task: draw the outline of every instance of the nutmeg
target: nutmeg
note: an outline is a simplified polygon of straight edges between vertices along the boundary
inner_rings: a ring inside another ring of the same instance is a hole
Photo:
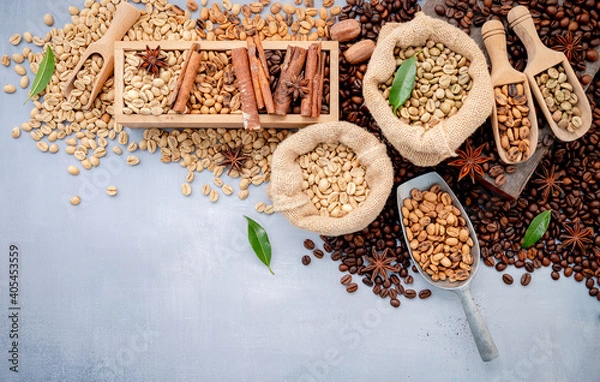
[[[337,23],[330,27],[329,35],[331,39],[341,42],[345,42],[353,40],[359,36],[361,32],[361,26],[359,21],[355,19],[347,19]]]
[[[353,45],[344,52],[344,56],[348,62],[353,65],[369,60],[375,48],[375,43],[371,40],[366,40],[360,41]]]

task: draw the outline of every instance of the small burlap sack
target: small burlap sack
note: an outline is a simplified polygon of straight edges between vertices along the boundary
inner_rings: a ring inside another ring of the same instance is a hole
[[[451,156],[456,156],[455,150],[491,115],[494,100],[492,86],[485,57],[475,42],[459,29],[443,21],[431,18],[420,12],[410,23],[388,23],[382,29],[363,81],[363,95],[367,106],[387,139],[399,152],[404,157],[417,166],[433,166]],[[419,126],[413,126],[403,123],[394,114],[388,102],[378,88],[379,84],[385,82],[394,75],[396,68],[394,50],[396,46],[405,47],[419,45],[423,46],[428,39],[440,42],[450,49],[465,56],[470,62],[469,74],[473,80],[473,84],[463,105],[455,115],[442,121],[427,131]]]
[[[281,212],[294,226],[323,235],[334,236],[360,231],[374,221],[383,208],[390,194],[393,183],[393,169],[384,144],[361,127],[345,122],[332,122],[308,126],[302,129],[279,144],[272,157],[270,184],[267,188],[267,194],[273,203],[275,211]],[[297,162],[298,157],[311,151],[319,144],[324,142],[341,142],[353,150],[359,161],[366,169],[365,177],[370,193],[362,206],[353,210],[343,217],[325,217],[321,216],[309,197],[302,189],[303,176],[301,167]]]

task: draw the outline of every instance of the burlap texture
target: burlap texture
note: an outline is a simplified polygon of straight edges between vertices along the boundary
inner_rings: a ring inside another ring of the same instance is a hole
[[[267,194],[272,201],[275,210],[282,213],[294,226],[323,235],[334,236],[360,231],[374,221],[383,208],[390,194],[393,183],[393,169],[384,144],[371,134],[362,128],[347,122],[332,122],[312,125],[302,129],[279,144],[272,157],[270,183],[267,188]],[[321,142],[342,142],[356,153],[358,161],[366,168],[365,179],[371,191],[362,206],[339,218],[320,216],[318,211],[306,193],[302,191],[302,171],[297,161],[298,157],[311,151]]]
[[[383,27],[379,36],[376,48],[370,60],[363,82],[363,95],[367,106],[387,139],[399,152],[404,157],[417,166],[434,166],[450,156],[456,156],[455,150],[491,115],[494,100],[492,85],[484,55],[475,42],[468,36],[457,28],[443,21],[431,18],[420,12],[410,23],[388,23]],[[394,51],[395,46],[405,47],[425,44],[427,38],[442,43],[450,49],[463,55],[471,62],[469,72],[473,80],[473,85],[461,109],[453,116],[443,120],[435,126],[426,131],[421,126],[413,126],[403,123],[394,114],[388,102],[378,88],[379,84],[385,82],[394,75],[396,69]]]

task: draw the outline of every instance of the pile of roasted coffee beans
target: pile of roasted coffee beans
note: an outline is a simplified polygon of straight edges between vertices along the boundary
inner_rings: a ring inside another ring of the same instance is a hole
[[[593,106],[593,126],[583,138],[569,143],[555,142],[550,133],[537,144],[549,146],[549,151],[518,200],[511,201],[495,196],[467,179],[457,183],[458,172],[444,163],[435,168],[456,192],[475,226],[484,264],[497,270],[507,285],[515,283],[513,277],[504,272],[511,266],[521,271],[520,284],[527,287],[532,281],[532,275],[538,268],[551,267],[553,280],[572,276],[577,282],[584,282],[591,296],[600,300],[600,235],[596,231],[600,224],[600,75],[593,79],[580,76],[582,83],[590,85],[587,94]],[[308,241],[304,245],[318,258],[328,253],[332,260],[339,262],[339,269],[344,275],[341,282],[348,292],[354,292],[359,287],[353,280],[356,276],[382,298],[389,298],[391,306],[400,307],[400,298],[428,298],[432,292],[427,289],[417,292],[409,287],[416,271],[402,238],[395,191],[397,185],[431,169],[416,167],[402,157],[388,143],[388,150],[395,172],[393,190],[383,210],[374,222],[360,232],[336,237],[323,237],[323,251],[315,248],[315,243]],[[578,62],[575,68],[579,73],[597,57],[592,51],[600,45],[600,30],[598,26],[600,1],[566,1],[560,6],[555,0],[537,1],[518,1],[530,8],[544,42],[553,47],[559,36],[579,36],[582,49],[577,49],[576,58],[586,58]],[[375,40],[380,29],[384,23],[409,21],[420,8],[416,1],[406,0],[348,0],[339,18],[358,18],[362,24],[362,37]],[[340,68],[340,118],[362,126],[386,142],[377,125],[365,107],[362,96],[362,80],[368,65],[350,65],[341,57]],[[466,31],[479,26],[492,17],[503,19],[516,1],[485,0],[483,8],[472,0],[446,0],[443,14]],[[499,175],[516,171],[516,167],[500,164],[490,127],[487,123],[469,139],[473,148],[485,143],[484,154],[492,159],[483,165],[485,171]],[[527,250],[521,248],[521,241],[530,222],[538,213],[552,208],[552,220],[547,232],[537,244]],[[366,271],[373,248],[380,252],[386,251],[396,258],[391,264],[395,267],[386,281],[378,275],[372,282],[372,271]],[[526,53],[517,38],[509,31],[508,37],[510,61],[521,71],[526,64]],[[301,263],[308,265],[312,257],[305,254]],[[453,15],[446,14],[448,8],[454,8]]]

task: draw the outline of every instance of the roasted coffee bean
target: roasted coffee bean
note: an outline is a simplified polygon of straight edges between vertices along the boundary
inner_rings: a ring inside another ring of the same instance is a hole
[[[507,264],[503,262],[498,262],[495,267],[498,272],[502,272],[503,271],[507,268]]]
[[[404,292],[404,296],[408,299],[414,299],[417,295],[416,291],[412,289],[406,289]]]
[[[554,271],[551,274],[552,279],[554,280],[558,280],[560,278],[560,274],[558,272]]]
[[[400,300],[396,299],[391,299],[390,301],[390,305],[394,307],[394,308],[398,308],[399,307],[401,303],[400,304]]]
[[[342,252],[338,251],[334,251],[330,256],[333,261],[337,261],[341,260],[343,256]]]
[[[521,278],[520,283],[521,281],[521,285],[526,286],[531,282],[532,277],[530,273],[524,273]]]
[[[514,280],[513,281],[513,277],[509,274],[503,274],[502,278],[505,284],[510,285],[512,285]]]
[[[372,282],[370,278],[366,277],[362,278],[362,280],[363,284],[368,285],[366,286],[372,287],[374,283]]]
[[[495,265],[495,261],[493,257],[489,256],[491,257],[486,257],[484,260],[484,264],[489,267],[493,267]]]
[[[343,276],[340,281],[343,285],[349,285],[352,281],[352,276],[348,274],[347,274]]]
[[[310,264],[311,260],[310,256],[306,255],[303,255],[301,261],[302,259],[302,264],[306,266]]]
[[[313,250],[315,247],[315,243],[310,239],[306,239],[304,242],[304,247],[308,250]]]
[[[425,290],[421,290],[418,295],[420,299],[426,299],[430,297],[432,293],[431,290],[427,289],[423,289]]]
[[[353,293],[358,289],[358,285],[355,283],[351,283],[346,286],[346,291],[349,293]]]
[[[407,284],[412,284],[414,280],[413,276],[411,275],[409,275],[404,278],[404,283]]]
[[[590,289],[594,287],[594,279],[590,278],[589,277],[586,281],[586,286],[589,290]]]
[[[315,257],[320,259],[324,257],[324,252],[321,250],[318,249],[313,251],[313,254]]]

